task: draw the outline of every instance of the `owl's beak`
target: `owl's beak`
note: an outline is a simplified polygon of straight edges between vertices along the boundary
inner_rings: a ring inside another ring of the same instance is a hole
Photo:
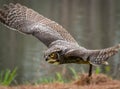
[[[49,60],[46,56],[45,59],[47,62]]]
[[[59,61],[56,60],[58,59],[54,60],[56,59],[46,58],[46,61],[49,63],[57,65],[60,64]]]

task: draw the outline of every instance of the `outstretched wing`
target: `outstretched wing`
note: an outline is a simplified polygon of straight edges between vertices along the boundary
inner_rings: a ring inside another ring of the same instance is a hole
[[[0,9],[0,22],[1,22],[7,26],[13,29],[21,32],[27,34],[31,34],[37,38],[41,41],[47,46],[49,46],[49,44],[50,44],[54,41],[59,40],[63,40],[77,44],[77,43],[71,35],[61,26],[55,22],[50,20],[51,19],[48,19],[31,9],[26,7],[19,4],[14,4],[10,3],[9,5],[4,5],[4,8],[2,9]]]
[[[108,48],[100,50],[90,50],[92,51],[88,50],[90,51],[89,56],[89,60],[91,64],[95,65],[99,65],[103,64],[107,65],[109,63],[106,62],[108,59],[109,58],[117,53],[118,53],[118,52],[120,48],[120,44],[117,45],[109,48]]]
[[[97,65],[95,66],[103,64],[107,65],[108,63],[107,64],[107,59],[114,55],[118,52],[120,48],[120,44],[117,45],[109,48],[98,50],[90,50],[84,49],[86,50],[77,49],[69,51],[65,54],[67,58],[68,57],[76,57],[77,58],[76,63],[82,62],[80,61],[83,60],[83,62],[92,64],[93,65]]]

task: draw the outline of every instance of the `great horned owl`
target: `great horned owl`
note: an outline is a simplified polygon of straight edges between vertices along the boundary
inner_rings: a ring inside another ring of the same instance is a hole
[[[91,76],[92,74],[92,65],[96,65],[95,66],[104,64],[108,64],[107,59],[117,53],[120,48],[120,44],[117,45],[109,48],[98,50],[90,50],[80,46],[68,32],[61,26],[55,22],[48,19],[31,9],[26,7],[19,4],[14,4],[10,3],[9,5],[4,5],[4,9],[0,9],[0,22],[2,23],[11,29],[13,29],[15,30],[23,33],[32,35],[39,39],[42,42],[48,47],[48,50],[45,51],[45,60],[50,63],[55,64],[64,64],[71,63],[84,64],[88,64],[90,65],[89,69],[89,73],[88,76]]]

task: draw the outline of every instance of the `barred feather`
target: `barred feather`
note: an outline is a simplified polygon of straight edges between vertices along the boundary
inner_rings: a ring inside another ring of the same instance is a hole
[[[41,41],[47,46],[48,46],[48,48],[51,43],[55,43],[56,45],[56,41],[59,44],[56,40],[60,40],[60,42],[64,45],[65,49],[64,52],[67,48],[68,51],[64,54],[65,58],[75,57],[76,58],[75,61],[71,59],[72,60],[67,59],[67,60],[68,61],[64,60],[67,64],[67,62],[72,63],[70,62],[83,63],[88,63],[95,65],[107,64],[107,62],[106,62],[108,58],[116,54],[120,48],[120,44],[116,46],[110,48],[98,50],[88,50],[83,47],[79,46],[72,36],[60,25],[55,22],[50,20],[51,19],[46,18],[38,13],[31,9],[26,7],[19,4],[14,4],[10,3],[9,5],[4,5],[4,8],[2,9],[0,9],[0,22],[11,28],[22,32],[26,34],[31,34],[37,38]]]
[[[29,31],[31,29],[25,28],[27,25],[36,24],[34,23],[38,24],[37,23],[44,25],[44,27],[46,27],[50,28],[51,31],[54,30],[53,32],[55,32],[55,31],[61,35],[59,36],[63,37],[61,38],[69,42],[76,43],[77,45],[77,43],[71,35],[60,25],[55,22],[50,20],[51,19],[46,18],[38,13],[31,9],[26,7],[19,4],[15,4],[11,3],[8,5],[4,5],[4,8],[2,9],[0,9],[0,22],[1,22],[6,25],[15,30],[19,30],[19,31],[23,30],[23,33],[27,33],[25,34],[30,33],[30,34],[33,32]],[[26,31],[24,30],[27,29]],[[55,35],[57,34],[52,34]],[[49,33],[49,30],[48,31]]]
[[[106,62],[108,58],[109,58],[114,55],[118,52],[120,48],[120,44],[117,45],[109,48],[108,48],[100,50],[91,50],[89,51],[90,55],[89,56],[89,60],[91,64],[96,65],[106,64],[108,62]]]

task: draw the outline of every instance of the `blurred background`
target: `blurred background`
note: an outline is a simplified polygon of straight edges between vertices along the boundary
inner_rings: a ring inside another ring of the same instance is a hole
[[[57,22],[69,31],[72,35],[77,41],[80,45],[90,49],[97,49],[109,47],[117,44],[120,43],[120,0],[0,0],[0,9],[4,4],[13,3],[19,3],[33,9],[48,18]],[[17,32],[9,30],[4,26],[0,23],[0,71],[8,69],[13,69],[16,67],[18,68],[17,72],[17,76],[16,78],[18,82],[23,83],[21,82],[28,81],[33,82],[43,77],[54,77],[57,72],[58,72],[63,76],[68,79],[70,79],[73,74],[72,74],[70,69],[73,68],[78,73],[84,73],[88,72],[88,65],[79,64],[53,65],[49,64],[44,60],[43,53],[47,48],[38,40],[32,36],[21,34]],[[94,67],[94,72],[99,71],[100,73],[104,73],[114,78],[119,79],[120,79],[120,52],[115,56],[109,59],[109,66],[106,66]]]

